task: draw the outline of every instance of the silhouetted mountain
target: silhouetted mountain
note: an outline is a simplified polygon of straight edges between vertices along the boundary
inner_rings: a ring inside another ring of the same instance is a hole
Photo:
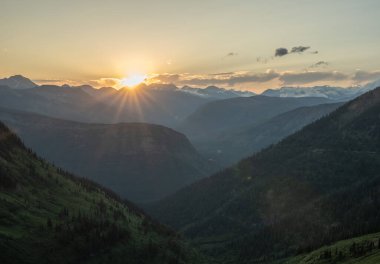
[[[332,102],[324,98],[283,98],[263,96],[252,96],[254,97],[237,98],[222,100],[211,102],[201,107],[194,113],[185,119],[178,129],[189,137],[193,141],[206,140],[210,140],[222,132],[232,131],[242,126],[253,125],[258,124],[275,116],[281,113],[292,110],[299,107],[315,105]]]
[[[171,129],[162,126],[138,123],[118,124],[87,124],[55,119],[28,113],[4,109],[0,109],[0,119],[9,126],[21,137],[25,144],[35,150],[40,156],[69,171],[96,181],[113,190],[123,197],[140,202],[158,199],[174,192],[180,188],[210,174],[211,168],[210,164],[199,155],[185,136]]]
[[[173,126],[200,106],[208,102],[213,99],[205,98],[180,91],[179,89],[166,89],[155,86],[138,88],[133,90],[129,89],[116,90],[112,88],[95,89],[90,86],[71,87],[66,85],[62,86],[44,85],[33,89],[21,90],[17,90],[4,86],[0,86],[0,106],[3,107],[37,113],[54,117],[59,118],[82,122],[108,123],[129,122],[144,122]]]
[[[189,237],[193,238],[210,253],[233,263],[253,263],[260,260],[271,260],[309,251],[331,242],[368,233],[380,231],[380,145],[380,87],[344,105],[329,115],[309,125],[275,145],[264,150],[242,161],[235,166],[195,183],[158,203],[150,208],[150,212],[164,222],[179,229]]]
[[[202,257],[192,250],[172,231],[152,220],[131,203],[121,201],[117,195],[85,179],[76,177],[52,166],[45,162],[23,146],[20,139],[10,132],[4,125],[0,123],[0,263],[125,263],[126,259],[130,263],[203,263]]]
[[[8,78],[0,79],[0,86],[7,86],[13,89],[27,89],[36,87],[37,85],[29,79],[20,75],[15,75]]]
[[[65,86],[58,86],[44,85],[32,89],[20,90],[15,90],[5,86],[0,86],[0,106],[8,108],[33,112],[60,118],[78,121],[93,122],[106,122],[115,112],[115,110],[107,108],[107,105],[96,101],[91,96],[80,89],[77,89]]]
[[[282,139],[299,130],[303,127],[328,114],[343,104],[341,103],[325,104],[302,107],[281,114],[259,124],[244,126],[234,130],[232,129],[225,133],[221,133],[213,138],[193,142],[198,150],[206,157],[215,163],[229,166],[245,157],[253,154],[270,145],[278,142]]]

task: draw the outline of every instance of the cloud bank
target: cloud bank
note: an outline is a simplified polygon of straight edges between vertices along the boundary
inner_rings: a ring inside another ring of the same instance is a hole
[[[336,71],[316,70],[294,71],[285,71],[281,72],[271,69],[269,69],[264,72],[227,72],[208,74],[199,74],[179,73],[173,74],[169,73],[159,74],[152,74],[147,78],[146,83],[151,84],[173,84],[178,86],[182,86],[186,85],[198,87],[206,87],[212,85],[234,88],[255,89],[271,88],[281,86],[292,86],[296,85],[309,86],[326,84],[333,85],[347,86],[368,83],[380,79],[380,70],[372,71],[357,70],[352,73],[347,73]],[[71,86],[78,86],[86,84],[90,85],[96,88],[107,87],[122,88],[122,80],[117,78],[100,78],[95,80],[83,81],[57,80],[33,80],[40,84],[54,84],[58,85],[67,84]],[[316,62],[316,64],[323,65],[327,62]]]
[[[211,74],[194,75],[190,74],[162,74],[156,75],[148,80],[149,82],[166,83],[173,83],[179,85],[205,86],[212,85],[237,86],[244,84],[249,84],[256,85],[273,81],[277,81],[281,85],[306,85],[321,82],[338,82],[363,83],[375,80],[380,79],[380,71],[363,71],[359,70],[350,74],[337,71],[318,71],[314,70],[296,71],[288,71],[280,72],[270,69],[260,73],[248,72],[234,72]],[[321,61],[314,64],[317,67],[328,65],[328,62]]]

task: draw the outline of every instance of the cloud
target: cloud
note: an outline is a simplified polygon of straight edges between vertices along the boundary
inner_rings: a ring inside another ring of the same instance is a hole
[[[91,80],[87,81],[86,84],[90,85],[97,88],[104,87],[115,87],[119,85],[120,85],[121,80],[116,78],[99,78],[101,79]]]
[[[277,57],[281,57],[287,55],[289,53],[288,50],[289,49],[283,48],[277,48],[275,51],[275,56]]]
[[[55,83],[59,83],[63,81],[64,80],[56,79],[33,79],[32,81],[37,83],[44,84]]]
[[[311,83],[321,81],[340,81],[349,79],[349,75],[340,72],[334,71],[306,71],[304,72],[286,72],[282,74],[279,78],[279,80],[283,82],[284,85],[303,84]]]
[[[174,73],[152,74],[147,79],[147,84],[173,84],[179,86],[188,85],[202,87],[213,85],[219,86],[251,89],[253,86],[256,89],[270,88],[280,85],[315,85],[332,84],[348,86],[355,84],[363,84],[380,79],[380,70],[370,71],[357,70],[356,72],[348,73],[343,73],[338,71],[316,70],[318,67],[323,67],[330,64],[325,61],[319,61],[312,65],[315,70],[310,70],[289,72],[281,72],[271,69],[264,72],[250,72],[246,71],[236,72],[225,72],[206,74]],[[46,79],[42,80],[34,80],[40,84],[54,84],[58,85],[67,84],[71,86],[79,86],[84,84],[88,84],[96,88],[107,86],[117,88],[121,87],[121,80],[116,78],[100,78],[93,80],[86,81]]]
[[[308,68],[313,68],[326,67],[330,64],[329,63],[325,61],[318,61],[318,62],[313,64]]]
[[[292,47],[290,51],[286,48],[277,48],[275,51],[275,57],[281,57],[289,54],[296,53],[301,54],[305,52],[306,50],[310,49],[310,46],[294,46],[296,47]],[[318,53],[318,51],[316,51],[312,53]]]
[[[296,46],[298,47],[294,47],[291,49],[291,53],[302,53],[307,50],[311,48],[308,46]]]
[[[148,77],[149,82],[156,83],[175,83],[179,81],[181,75],[179,74],[171,74],[167,73],[169,74],[161,74],[155,75],[151,77]]]
[[[233,86],[240,83],[246,83],[250,82],[257,83],[267,82],[279,77],[280,75],[276,72],[273,70],[268,70],[264,73],[257,73],[251,74],[253,73],[248,74],[233,76],[229,77],[228,83]]]
[[[352,80],[358,83],[363,82],[374,81],[380,79],[380,71],[374,71],[368,72],[370,71],[357,70],[354,74],[352,78]]]
[[[239,54],[235,52],[230,52],[226,54],[226,57],[231,57],[236,56]]]
[[[148,82],[155,83],[174,83],[178,85],[194,85],[198,86],[219,85],[224,85],[233,86],[244,83],[261,83],[270,81],[279,77],[279,74],[273,70],[267,70],[266,72],[260,73],[236,72],[230,72],[211,74],[196,75],[186,74],[177,74],[173,75],[169,74],[165,74],[157,75],[151,78],[149,78]]]
[[[220,73],[213,73],[208,75],[215,76],[222,76],[231,75],[235,73],[233,72],[224,72]]]

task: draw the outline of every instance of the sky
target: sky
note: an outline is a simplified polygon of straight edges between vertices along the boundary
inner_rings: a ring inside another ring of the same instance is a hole
[[[174,0],[138,0],[64,0],[0,0],[0,77],[21,74],[39,83],[70,84],[90,84],[96,87],[107,86],[119,87],[123,85],[144,80],[148,83],[173,83],[179,86],[186,85],[201,87],[212,85],[259,92],[265,89],[286,86],[334,85],[345,86],[363,84],[380,78],[380,31],[378,14],[380,9],[380,0],[281,0],[194,0],[190,1]]]

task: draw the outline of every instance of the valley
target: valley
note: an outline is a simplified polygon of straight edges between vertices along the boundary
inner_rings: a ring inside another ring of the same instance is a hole
[[[46,0],[0,0],[0,264],[380,264],[380,55],[379,0],[265,0],[208,0],[196,1],[174,0],[111,0],[50,1]]]

